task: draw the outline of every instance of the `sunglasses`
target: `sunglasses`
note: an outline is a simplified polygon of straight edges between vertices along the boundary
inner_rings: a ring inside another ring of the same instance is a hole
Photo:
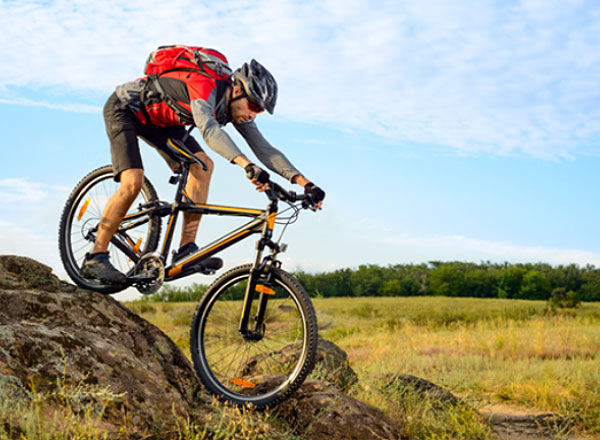
[[[237,98],[235,99],[239,99],[245,97],[246,97],[248,102],[248,108],[255,113],[262,113],[265,109],[262,107],[257,103],[248,95],[244,89],[242,89],[242,94]]]
[[[265,110],[262,107],[248,97],[247,102],[248,100],[248,108],[255,113],[261,113]]]

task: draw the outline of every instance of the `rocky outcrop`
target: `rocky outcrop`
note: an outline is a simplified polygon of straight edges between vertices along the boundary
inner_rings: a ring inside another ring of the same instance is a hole
[[[400,438],[399,430],[395,423],[380,410],[372,406],[347,396],[336,387],[321,381],[307,380],[291,398],[281,404],[277,410],[302,434],[303,438],[314,440],[343,440],[347,439],[358,440],[383,439],[395,440]]]
[[[389,392],[393,392],[402,394],[408,392],[415,393],[423,399],[426,399],[434,403],[438,403],[444,405],[450,405],[454,406],[464,404],[459,399],[446,389],[424,379],[412,375],[404,374],[388,374],[378,379],[382,388]]]
[[[180,439],[175,420],[180,417],[200,425],[218,410],[203,390],[189,361],[176,345],[158,329],[110,297],[83,290],[58,279],[47,266],[25,257],[0,256],[0,434],[10,432],[18,439],[21,429],[4,416],[8,408],[27,408],[34,397],[53,401],[59,412],[66,406],[83,417],[98,416],[94,428],[100,437],[141,438]],[[291,398],[271,411],[287,433],[293,432],[300,438],[319,440],[354,439],[401,439],[398,426],[380,410],[343,394],[358,380],[344,351],[332,342],[319,339],[314,377],[320,380],[307,380]],[[484,416],[500,439],[548,438],[565,422],[553,414],[529,415],[489,413]],[[443,388],[415,376],[396,374],[378,378],[376,384],[385,394],[400,396],[407,391],[443,405],[463,405],[462,401]],[[291,347],[275,354],[283,358],[295,355]],[[269,425],[265,432],[276,432],[277,428]],[[247,413],[238,416],[232,413],[230,417],[248,417]]]
[[[334,343],[323,339],[319,339],[317,349],[314,374],[323,380],[337,387],[343,391],[348,391],[354,384],[358,382],[358,377],[350,365],[347,353]]]
[[[117,430],[125,424],[137,431],[160,428],[159,424],[168,424],[174,415],[188,416],[192,406],[198,404],[199,382],[189,362],[176,345],[156,327],[134,314],[110,297],[92,292],[86,292],[58,280],[45,265],[20,257],[0,257],[0,281],[4,287],[0,292],[0,381],[5,399],[16,401],[26,399],[33,389],[48,395],[61,388],[97,390],[85,394],[84,399],[100,410],[105,423]]]
[[[59,280],[48,267],[25,257],[0,256],[0,388],[0,400],[17,405],[31,400],[34,393],[55,397],[56,406],[67,405],[76,411],[78,407],[91,409],[100,420],[102,431],[122,435],[125,428],[127,438],[143,437],[147,432],[160,433],[160,438],[177,438],[174,419],[179,417],[201,423],[213,409],[210,398],[204,393],[189,361],[175,344],[157,328],[130,311],[111,297],[83,290]],[[318,376],[329,382],[307,380],[289,400],[276,409],[279,420],[290,427],[285,429],[307,439],[347,439],[398,438],[396,426],[380,410],[347,396],[341,391],[356,381],[356,376],[350,368],[346,354],[331,342],[320,340],[317,358]]]
[[[568,421],[553,413],[525,414],[490,413],[485,416],[493,431],[497,435],[500,440],[542,440],[556,438],[568,438],[571,440],[583,439],[574,433],[570,433],[571,429],[568,429]],[[561,431],[569,433],[568,437],[559,435]]]
[[[312,374],[312,376],[337,387],[342,391],[347,391],[352,385],[358,381],[358,377],[350,366],[348,356],[341,348],[331,341],[319,339],[315,359],[315,365]],[[249,360],[243,370],[246,375],[252,374],[257,366],[266,358],[273,358],[280,364],[295,364],[300,354],[300,348],[295,344],[290,344],[275,352],[271,352],[258,355]]]
[[[60,292],[71,293],[81,290],[75,286],[60,280],[53,274],[51,268],[30,258],[11,255],[0,255],[0,289],[40,289],[49,292]]]

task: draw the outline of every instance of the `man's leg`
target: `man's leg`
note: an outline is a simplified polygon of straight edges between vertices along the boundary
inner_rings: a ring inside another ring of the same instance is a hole
[[[126,214],[129,208],[141,190],[143,183],[144,174],[142,169],[128,169],[120,172],[120,186],[116,193],[110,198],[103,212],[97,236],[92,253],[106,252],[111,239],[116,232],[122,220]]]
[[[189,197],[196,203],[202,204],[206,204],[210,181],[214,165],[212,160],[203,152],[199,152],[195,155],[207,164],[208,170],[204,171],[199,164],[195,164],[191,165],[188,180],[186,187],[186,191]],[[201,214],[192,214],[184,211],[180,248],[187,244],[195,241],[199,224],[201,218]]]
[[[125,170],[120,173],[120,180],[121,184],[118,190],[109,200],[103,212],[98,231],[94,247],[91,253],[87,254],[82,266],[81,272],[84,277],[90,279],[98,279],[106,283],[115,283],[120,284],[126,281],[126,275],[117,270],[109,261],[109,257],[106,252],[111,239],[116,232],[121,222],[127,211],[139,193],[143,183],[143,169],[132,168]]]

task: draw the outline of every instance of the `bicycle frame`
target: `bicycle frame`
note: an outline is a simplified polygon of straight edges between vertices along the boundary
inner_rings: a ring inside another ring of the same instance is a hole
[[[168,217],[167,229],[163,241],[160,255],[165,267],[165,281],[175,280],[197,272],[196,264],[254,234],[260,234],[244,299],[239,331],[248,339],[262,338],[263,323],[268,297],[273,291],[266,286],[256,285],[261,275],[266,275],[266,279],[270,280],[269,272],[280,265],[275,256],[283,249],[271,240],[278,208],[277,200],[271,199],[266,210],[203,204],[196,204],[189,199],[185,190],[188,177],[190,164],[185,162],[180,174],[173,177],[171,183],[175,180],[178,184],[174,202],[171,204],[161,201],[155,203],[151,206],[140,205],[140,211],[125,217],[111,242],[123,252],[136,264],[141,257],[140,243],[134,243],[127,234],[127,230],[149,221],[152,216]],[[180,212],[188,212],[193,214],[250,217],[252,220],[201,248],[196,252],[170,264],[166,265],[178,217]],[[255,290],[260,293],[255,328],[251,330],[247,329]],[[272,250],[271,254],[263,260],[262,255],[266,245]]]

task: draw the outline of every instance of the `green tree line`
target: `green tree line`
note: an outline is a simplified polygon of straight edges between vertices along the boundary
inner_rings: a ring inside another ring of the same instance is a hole
[[[487,262],[479,264],[463,262],[439,262],[435,261],[425,264],[389,265],[384,267],[376,265],[361,265],[356,269],[345,268],[333,271],[313,274],[301,271],[293,273],[311,296],[332,297],[388,296],[436,296],[549,300],[553,296],[571,296],[583,301],[600,301],[600,270],[590,265],[583,267],[574,264],[554,266],[545,263],[529,264],[499,264]],[[146,298],[151,301],[197,301],[206,291],[207,286],[195,284],[188,287],[177,287],[165,286],[158,293]]]
[[[298,271],[295,275],[310,294],[326,297],[355,296],[435,296],[526,299],[546,300],[551,298],[554,291],[559,289],[576,294],[582,301],[600,301],[600,270],[590,265],[583,267],[574,264],[554,267],[546,263],[528,264],[494,264],[489,262],[480,264],[461,262],[436,262],[426,264],[392,265],[384,267],[376,265],[362,265],[355,269],[340,269],[332,272],[313,274]]]

